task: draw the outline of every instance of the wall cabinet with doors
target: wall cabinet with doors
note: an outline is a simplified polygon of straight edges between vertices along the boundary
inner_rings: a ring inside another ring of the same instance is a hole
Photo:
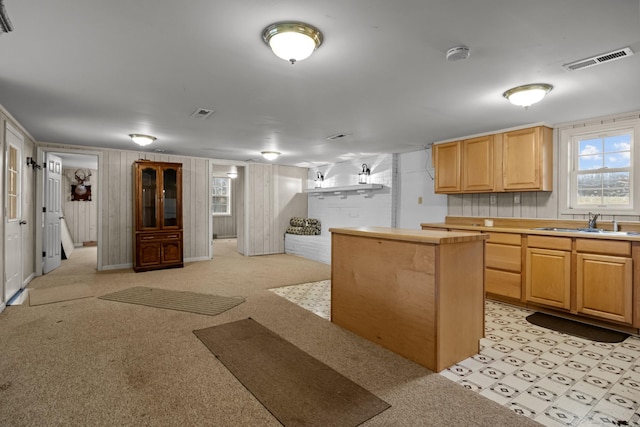
[[[553,139],[552,129],[541,126],[531,128],[502,133],[502,187],[504,191],[552,191],[553,159],[552,143]]]
[[[572,245],[571,238],[529,235],[527,240],[526,259],[526,301],[544,305],[560,309],[569,310],[571,306],[571,249]]]
[[[435,187],[435,193],[484,192],[492,191],[494,187],[494,164],[493,135],[476,138],[434,145]]]
[[[461,191],[461,141],[456,141],[447,143],[439,144],[433,146],[433,160],[435,168],[435,193],[457,193]]]
[[[476,138],[434,145],[435,192],[444,194],[467,193],[524,191],[552,191],[553,157],[553,133],[551,128],[540,126],[484,136]]]
[[[134,201],[134,237],[133,263],[135,272],[183,266],[182,190],[182,164],[177,163],[158,162],[139,160],[133,163]]]

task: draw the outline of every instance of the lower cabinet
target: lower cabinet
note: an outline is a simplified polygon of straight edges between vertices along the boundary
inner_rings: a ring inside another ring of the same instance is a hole
[[[522,265],[521,235],[513,233],[505,233],[491,232],[489,238],[486,242],[485,251],[485,289],[487,293],[494,295],[520,300],[522,296],[522,287],[521,283]]]
[[[172,232],[170,233],[160,233],[138,234],[136,236],[137,258],[134,270],[138,272],[160,268],[183,267],[183,258],[182,237],[180,232]]]
[[[576,308],[578,313],[623,323],[632,323],[633,271],[633,261],[631,257],[631,248],[629,242],[615,241],[603,241],[595,242],[585,239],[577,239],[576,244],[577,253],[576,258]],[[590,252],[604,252],[607,254],[587,253],[581,253],[581,251]]]
[[[571,306],[571,239],[559,237],[529,236],[526,254],[526,301],[557,308],[569,310]]]

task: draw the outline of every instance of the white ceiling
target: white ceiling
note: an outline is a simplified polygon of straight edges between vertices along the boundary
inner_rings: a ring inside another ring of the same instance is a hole
[[[128,133],[150,133],[159,139],[145,150],[163,149],[168,153],[240,161],[259,159],[261,150],[275,150],[283,153],[275,163],[308,166],[378,153],[412,151],[432,142],[540,122],[553,124],[640,110],[640,2],[636,0],[395,0],[325,0],[312,2],[296,0],[190,0],[185,2],[161,0],[4,0],[14,31],[0,36],[0,102],[38,141],[135,150]],[[264,27],[281,20],[302,20],[319,28],[324,34],[324,43],[309,59],[292,65],[274,56],[260,38]],[[538,82],[551,83],[555,88],[542,102],[526,109],[510,105],[501,94],[513,86]],[[564,71],[563,64],[628,46],[636,55],[574,72]],[[472,55],[464,61],[450,62],[445,59],[446,50],[461,43],[470,47]],[[216,110],[208,120],[189,117],[198,107]],[[340,132],[349,136],[333,142],[325,138]]]

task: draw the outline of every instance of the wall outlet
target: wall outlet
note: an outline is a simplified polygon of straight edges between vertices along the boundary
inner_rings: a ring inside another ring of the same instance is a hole
[[[422,205],[423,201],[423,197],[421,196],[419,196],[418,199],[418,204],[421,205]]]
[[[497,203],[497,196],[495,194],[491,194],[490,197],[490,204],[492,205],[496,205]]]
[[[513,203],[516,204],[520,204],[520,195],[519,193],[515,193],[513,199]]]

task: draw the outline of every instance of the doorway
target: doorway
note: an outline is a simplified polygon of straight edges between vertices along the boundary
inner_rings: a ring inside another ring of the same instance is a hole
[[[214,161],[211,165],[210,181],[211,191],[210,209],[213,256],[217,254],[217,242],[220,243],[224,239],[227,244],[231,240],[236,243],[236,251],[243,253],[242,245],[244,232],[245,198],[245,167],[237,164]]]
[[[71,256],[72,252],[76,249],[87,247],[96,247],[94,251],[88,252],[96,255],[92,257],[93,269],[101,270],[101,251],[100,247],[101,223],[100,199],[101,191],[100,173],[101,153],[69,149],[69,150],[38,148],[38,158],[46,159],[51,156],[59,157],[61,165],[60,172],[60,189],[58,194],[51,193],[45,179],[38,183],[40,189],[38,199],[45,209],[51,197],[58,199],[60,206],[60,224],[57,236],[60,238],[60,251],[61,263]],[[44,228],[36,239],[36,243],[41,245],[43,255],[49,251],[47,244],[51,239]],[[43,256],[43,261],[40,265],[40,270],[35,274],[42,274],[51,270],[46,267],[47,256]]]

